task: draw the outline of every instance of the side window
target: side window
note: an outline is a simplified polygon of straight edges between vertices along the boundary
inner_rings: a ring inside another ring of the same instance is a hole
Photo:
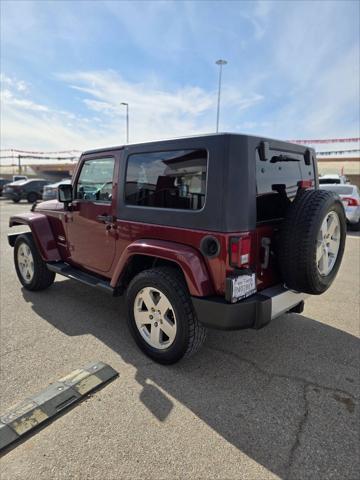
[[[75,190],[75,198],[83,200],[102,202],[111,202],[112,198],[113,170],[114,172],[114,158],[104,158],[100,159],[86,160],[83,164],[77,183]]]
[[[189,210],[201,210],[205,203],[207,168],[207,150],[198,149],[194,150],[169,151],[134,154],[129,156],[127,166],[125,192],[125,200],[127,204],[149,207],[166,208]]]

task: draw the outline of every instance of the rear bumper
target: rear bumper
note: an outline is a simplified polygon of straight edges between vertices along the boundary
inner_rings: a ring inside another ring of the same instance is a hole
[[[347,220],[349,223],[358,223],[360,218],[360,206],[347,206],[349,207],[345,207],[345,211]]]
[[[221,297],[192,297],[193,304],[199,321],[206,327],[224,330],[236,330],[248,328],[253,328],[257,329],[267,324],[273,319],[301,304],[309,295],[292,291],[285,288],[280,285],[276,285],[237,303],[232,304],[227,302]]]

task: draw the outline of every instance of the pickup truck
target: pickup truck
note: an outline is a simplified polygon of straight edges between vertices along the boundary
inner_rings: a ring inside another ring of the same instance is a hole
[[[267,138],[230,133],[217,134],[91,150],[82,154],[70,185],[59,185],[58,199],[35,204],[30,212],[12,216],[9,225],[26,225],[31,231],[9,235],[9,244],[13,246],[16,272],[23,288],[34,291],[50,287],[57,273],[114,295],[126,295],[128,325],[134,339],[143,352],[157,362],[170,364],[196,352],[203,343],[208,328],[231,330],[263,327],[273,319],[288,312],[302,313],[305,297],[324,293],[333,281],[341,264],[346,238],[346,223],[342,201],[334,193],[319,189],[315,152],[310,148]]]

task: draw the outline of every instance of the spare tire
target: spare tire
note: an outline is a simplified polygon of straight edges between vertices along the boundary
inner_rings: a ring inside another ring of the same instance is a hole
[[[278,249],[278,258],[280,271],[284,282],[287,288],[294,290],[311,294],[321,294],[327,290],[335,278],[341,263],[345,246],[346,232],[346,221],[344,209],[340,198],[333,193],[325,190],[302,190],[289,207],[280,229],[280,235]]]

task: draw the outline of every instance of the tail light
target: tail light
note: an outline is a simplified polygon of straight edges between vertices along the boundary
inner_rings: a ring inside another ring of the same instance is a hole
[[[349,206],[359,206],[359,200],[355,198],[351,197],[343,197],[342,199],[343,203],[346,203],[348,207]]]
[[[245,236],[237,237],[230,237],[229,244],[229,262],[231,267],[244,268],[248,268],[250,264],[251,244],[251,238],[249,234]]]
[[[301,180],[303,181],[299,181],[298,184],[297,184],[300,189],[303,189],[312,188],[313,184],[313,181],[311,180]]]

